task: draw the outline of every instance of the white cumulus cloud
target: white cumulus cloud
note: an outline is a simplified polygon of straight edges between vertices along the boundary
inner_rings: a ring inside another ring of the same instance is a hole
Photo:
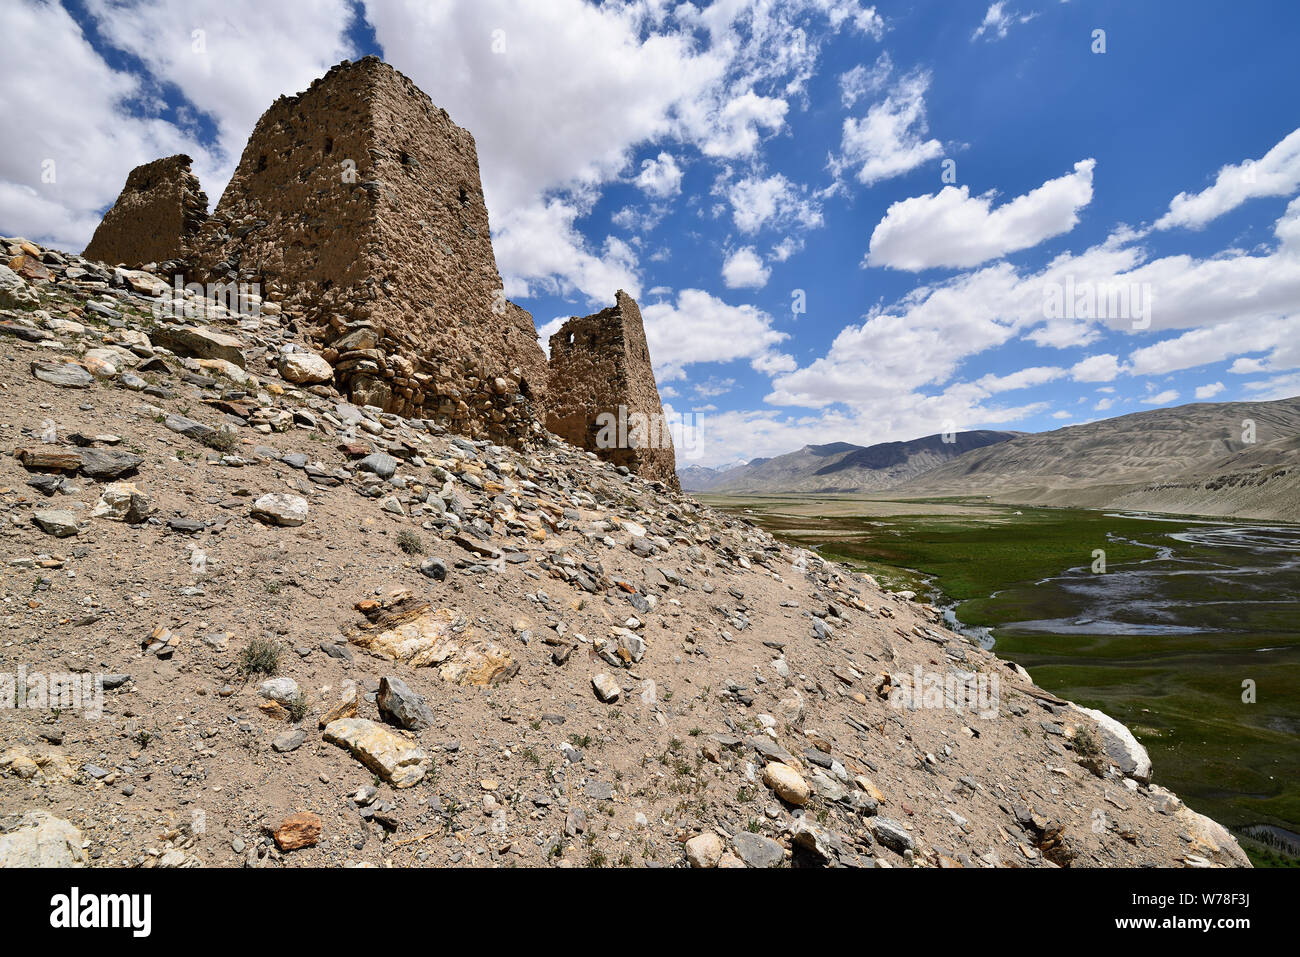
[[[657,158],[643,160],[640,172],[635,181],[637,186],[650,195],[661,199],[670,198],[680,193],[683,173],[672,154],[660,151]]]
[[[807,189],[795,184],[782,174],[778,173],[770,176],[753,175],[745,177],[725,187],[725,193],[731,205],[735,225],[742,233],[753,234],[765,227],[780,227],[793,226],[807,229],[819,226],[824,222],[820,203],[807,195]]]
[[[1074,365],[1070,371],[1073,380],[1079,382],[1107,382],[1112,381],[1119,375],[1121,368],[1118,357],[1112,354],[1100,354],[1085,358]]]
[[[684,289],[679,292],[675,303],[656,303],[643,306],[641,310],[657,377],[661,382],[684,378],[686,365],[707,362],[728,362],[741,359],[762,360],[788,336],[775,328],[772,317],[757,307],[747,304],[733,306],[700,289]]]
[[[1225,166],[1219,170],[1214,184],[1197,193],[1180,192],[1171,202],[1168,211],[1154,223],[1157,229],[1184,227],[1198,229],[1250,199],[1259,197],[1292,195],[1300,186],[1300,129],[1297,129],[1271,148],[1263,157]]]
[[[1085,159],[1075,164],[1073,172],[1048,181],[1031,191],[994,208],[992,193],[972,197],[967,187],[947,186],[935,194],[912,197],[892,204],[872,235],[865,264],[914,271],[938,267],[970,267],[1012,252],[1029,248],[1072,229],[1079,222],[1079,211],[1092,201],[1095,160]]]
[[[865,186],[903,174],[941,155],[943,145],[936,139],[928,138],[924,97],[931,81],[929,72],[916,70],[900,78],[882,99],[874,103],[863,117],[848,117],[843,121],[840,155],[832,160],[832,169],[856,168],[855,177]]]
[[[735,249],[726,259],[722,269],[722,275],[726,286],[733,289],[742,288],[762,288],[767,282],[771,272],[770,268],[764,265],[761,258],[751,245]]]

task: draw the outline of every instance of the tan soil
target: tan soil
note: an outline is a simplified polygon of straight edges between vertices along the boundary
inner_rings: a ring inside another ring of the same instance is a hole
[[[420,422],[386,416],[348,441],[329,421],[340,401],[328,385],[305,391],[281,380],[267,358],[294,336],[272,316],[217,324],[244,341],[250,383],[186,381],[199,366],[136,340],[136,353],[161,358],[167,371],[141,373],[172,392],[167,398],[128,390],[125,368],[81,390],[34,379],[31,363],[66,358],[93,365],[85,351],[154,327],[148,298],[88,275],[76,281],[47,253],[54,280],[31,283],[42,310],[0,313],[3,449],[40,446],[42,433],[122,436],[118,446],[144,458],[131,482],[151,499],[154,519],[134,526],[90,515],[106,483],[74,475],[64,491],[45,498],[17,457],[0,456],[0,567],[4,570],[0,671],[122,673],[132,678],[106,695],[104,717],[32,709],[0,710],[0,826],[29,810],[46,810],[81,829],[92,866],[530,865],[685,865],[684,842],[707,831],[722,837],[723,863],[760,862],[776,841],[776,863],[1045,867],[1241,863],[1239,850],[1162,789],[1082,767],[1071,736],[1094,722],[1034,686],[1024,673],[945,629],[935,609],[883,593],[865,578],[554,440],[533,449],[470,448]],[[356,681],[360,718],[382,721],[372,693],[383,676],[397,676],[426,701],[435,723],[408,738],[431,757],[431,771],[409,789],[381,783],[368,821],[350,797],[377,777],[344,749],[324,741],[318,721]],[[475,649],[505,651],[509,661],[468,673],[497,679],[487,686],[445,680],[446,670],[380,659],[351,644],[351,662],[325,654],[320,645],[362,634],[396,588],[462,629],[454,664]],[[909,681],[914,670],[999,677],[997,715],[986,719],[952,707],[897,709],[883,695]],[[279,673],[302,688],[306,714],[276,717],[237,667],[244,648],[263,636],[283,643]],[[221,425],[213,400],[246,390],[264,408],[222,452],[166,428],[167,414]],[[770,792],[757,744],[786,758],[812,790],[802,810]],[[305,497],[311,510],[299,527],[268,526],[250,517],[252,501],[270,491]],[[301,850],[279,851],[269,833],[297,811],[320,816],[320,839]],[[405,488],[367,481],[355,454],[381,446],[397,452]],[[449,567],[445,582],[429,579],[399,546],[399,533],[413,534]],[[80,524],[75,537],[53,538],[32,523],[38,509],[71,509]],[[623,667],[602,659],[596,645],[631,637],[644,639],[644,657]],[[333,488],[273,457],[297,451],[346,477]],[[457,531],[421,502],[430,491],[464,513]],[[160,625],[175,641],[168,659],[141,650]],[[614,704],[602,703],[591,682],[606,673],[623,689]],[[87,308],[87,301],[112,302],[125,328],[115,328]],[[295,727],[305,732],[302,746],[280,754],[270,744]],[[316,428],[274,417],[279,410],[314,412]],[[206,523],[193,535],[168,529],[176,517]],[[216,630],[230,635],[225,651],[201,640]],[[204,573],[192,571],[193,548],[208,556]],[[583,831],[565,835],[582,812]],[[384,510],[391,495],[405,514]]]

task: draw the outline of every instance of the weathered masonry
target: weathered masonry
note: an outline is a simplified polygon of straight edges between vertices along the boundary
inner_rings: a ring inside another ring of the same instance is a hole
[[[618,290],[615,305],[591,316],[570,318],[549,340],[550,358],[547,428],[571,443],[594,452],[609,461],[629,468],[642,476],[676,488],[675,458],[671,435],[663,415],[639,308],[630,295]]]
[[[191,172],[191,158],[182,153],[139,166],[132,170],[120,195],[96,230],[84,253],[85,257],[109,263],[134,266],[183,258],[189,243],[207,217],[208,200],[197,179]]]
[[[504,298],[492,246],[473,136],[455,124],[412,81],[376,57],[339,64],[299,96],[279,98],[259,120],[228,188],[193,250],[192,267],[200,282],[227,279],[262,283],[265,296],[302,315],[307,329],[335,368],[338,385],[356,401],[402,414],[429,417],[467,435],[511,442],[528,438],[544,404],[545,362],[530,315]]]

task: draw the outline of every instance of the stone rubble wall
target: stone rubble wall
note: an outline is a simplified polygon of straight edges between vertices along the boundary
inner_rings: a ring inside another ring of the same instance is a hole
[[[98,227],[84,252],[85,257],[114,265],[123,264],[133,267],[175,259],[182,257],[189,242],[207,219],[208,200],[191,168],[191,156],[178,154],[138,166],[129,173],[123,190]]]
[[[570,318],[550,339],[550,362],[546,428],[572,444],[594,452],[613,464],[624,466],[646,478],[678,489],[673,445],[664,417],[651,362],[640,310],[634,299],[619,289],[615,305],[590,316]],[[636,421],[630,417],[640,414],[653,424],[649,445],[634,448]],[[604,448],[611,434],[607,423],[616,422],[617,445]]]

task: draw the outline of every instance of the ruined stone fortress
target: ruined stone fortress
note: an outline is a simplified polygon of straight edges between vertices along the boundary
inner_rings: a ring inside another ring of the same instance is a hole
[[[551,392],[548,403],[546,423],[548,429],[576,446],[597,451],[609,460],[655,480],[671,484],[676,483],[674,449],[663,416],[639,307],[625,291],[617,290],[615,305],[592,316],[571,318],[549,339]]]
[[[155,160],[132,170],[120,195],[99,226],[83,254],[88,258],[111,262],[133,263],[160,262],[182,258],[189,242],[208,216],[208,200],[191,170],[191,157],[182,154]]]
[[[171,266],[190,283],[257,284],[264,301],[277,304],[333,367],[335,385],[355,402],[434,421],[457,433],[519,446],[540,440],[546,427],[572,443],[676,488],[672,443],[656,430],[654,448],[609,448],[594,425],[603,414],[636,414],[662,422],[662,411],[637,303],[620,290],[615,307],[585,318],[573,318],[552,341],[552,361],[546,362],[530,313],[505,298],[493,250],[474,140],[408,78],[376,57],[341,62],[299,95],[278,98],[257,122],[230,182],[211,216],[206,213],[207,200],[184,155],[161,159],[132,170],[122,193],[97,230],[84,255],[112,264]],[[636,430],[628,441],[645,442]]]

